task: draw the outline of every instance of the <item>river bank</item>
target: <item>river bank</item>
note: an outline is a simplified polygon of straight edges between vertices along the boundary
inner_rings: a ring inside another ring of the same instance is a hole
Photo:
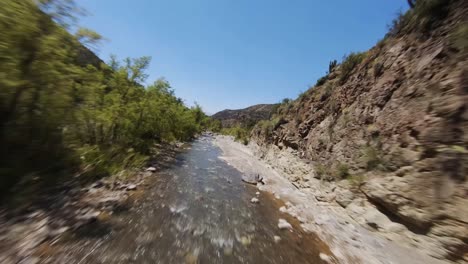
[[[94,227],[107,225],[115,213],[128,210],[140,201],[147,190],[153,186],[155,178],[160,171],[173,164],[176,156],[184,148],[182,143],[157,145],[157,150],[149,161],[148,166],[136,171],[125,177],[120,177],[116,175],[94,181],[84,185],[80,181],[79,176],[58,186],[51,186],[51,191],[45,191],[34,194],[34,199],[25,198],[13,205],[4,205],[0,209],[0,263],[38,263],[54,254],[53,245],[59,242],[63,238],[85,233]]]
[[[222,136],[217,136],[214,143],[223,150],[223,158],[231,165],[245,174],[259,174],[263,177],[265,184],[257,186],[260,190],[272,193],[276,198],[284,201],[286,206],[279,210],[286,212],[298,219],[305,230],[317,234],[330,248],[334,255],[338,258],[340,263],[449,263],[430,257],[422,250],[411,248],[408,243],[402,243],[401,236],[391,230],[391,228],[398,228],[397,224],[394,224],[375,208],[368,204],[350,206],[356,211],[360,211],[364,218],[362,223],[336,202],[336,199],[329,199],[329,194],[325,190],[332,193],[337,188],[323,188],[324,183],[318,180],[311,180],[306,187],[295,184],[290,179],[294,177],[296,171],[304,170],[304,165],[300,161],[294,160],[294,156],[278,155],[261,153],[258,146],[253,143],[246,146],[234,141],[230,137]],[[390,225],[385,233],[373,231],[369,223],[380,224],[385,221]],[[289,170],[279,170],[281,163],[287,163]]]
[[[53,224],[62,219],[46,211],[26,216],[21,221],[1,226],[2,240],[2,263],[191,263],[309,263],[314,264],[339,263],[326,244],[313,233],[305,232],[298,220],[280,210],[286,205],[268,192],[259,191],[254,187],[241,181],[243,174],[221,159],[222,150],[214,144],[214,138],[208,134],[185,146],[174,157],[168,166],[154,172],[145,168],[141,173],[146,175],[141,183],[126,183],[126,190],[115,190],[124,193],[125,201],[110,209],[89,207],[90,211],[97,210],[99,214],[88,214],[94,219],[77,228],[69,227],[57,230]],[[103,196],[98,193],[115,193],[106,181],[88,186],[85,192],[97,194],[92,199],[87,195],[89,201],[98,202]],[[75,202],[80,205],[82,201],[73,200],[58,209],[64,211]]]

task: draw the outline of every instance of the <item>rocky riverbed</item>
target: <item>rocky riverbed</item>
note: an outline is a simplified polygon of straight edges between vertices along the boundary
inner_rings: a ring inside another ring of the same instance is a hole
[[[166,168],[145,168],[138,177],[141,181],[124,182],[114,185],[107,180],[97,182],[79,191],[78,199],[62,194],[69,201],[56,210],[62,212],[71,211],[74,219],[61,223],[68,217],[59,217],[50,207],[19,218],[4,219],[1,229],[2,263],[231,263],[339,263],[339,259],[314,232],[306,232],[301,225],[301,220],[293,217],[285,210],[291,206],[269,192],[259,190],[253,185],[242,181],[245,175],[221,158],[222,150],[214,144],[214,136],[203,136],[184,148]]]
[[[440,260],[430,256],[438,254],[433,250],[441,250],[430,237],[411,232],[407,228],[391,219],[364,198],[357,197],[344,186],[339,184],[322,181],[312,178],[307,181],[307,186],[299,186],[297,182],[290,179],[309,172],[310,166],[291,153],[269,151],[262,153],[257,145],[252,142],[248,147],[233,141],[230,137],[218,136],[215,142],[223,151],[223,158],[230,164],[245,174],[255,175],[260,174],[265,184],[258,184],[258,189],[268,192],[285,202],[285,206],[280,208],[281,212],[286,212],[297,219],[305,230],[317,234],[329,247],[340,263],[452,263],[448,260]]]

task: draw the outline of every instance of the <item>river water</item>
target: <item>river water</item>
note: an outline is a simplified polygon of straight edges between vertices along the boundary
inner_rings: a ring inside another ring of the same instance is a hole
[[[253,186],[247,185],[241,181],[241,173],[220,158],[221,150],[214,145],[212,137],[202,137],[191,144],[178,156],[173,166],[159,173],[144,197],[130,209],[113,215],[110,224],[89,228],[63,242],[60,262],[75,263],[299,263],[323,263],[319,257],[319,252],[327,251],[326,246],[312,234],[306,234],[293,219],[277,210],[282,203],[266,193],[255,194],[258,190]],[[277,223],[281,217],[293,224],[293,230],[280,230]],[[260,204],[251,203],[252,197],[258,197]],[[281,238],[275,241],[275,235]]]

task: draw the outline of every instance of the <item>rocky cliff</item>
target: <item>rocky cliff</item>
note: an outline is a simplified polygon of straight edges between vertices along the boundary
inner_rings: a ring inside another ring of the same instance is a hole
[[[243,109],[233,110],[228,109],[215,113],[211,118],[221,121],[223,127],[230,127],[238,125],[245,126],[252,126],[256,123],[261,120],[266,120],[270,118],[272,114],[276,109],[278,105],[276,104],[258,104]]]
[[[468,165],[468,47],[468,1],[418,1],[416,8],[401,16],[387,36],[368,52],[351,54],[339,66],[331,65],[329,74],[294,102],[281,106],[276,116],[269,121],[257,125],[251,135],[263,157],[285,172],[289,180],[300,188],[317,188],[317,178],[320,182],[318,199],[338,202],[357,221],[375,230],[388,234],[388,239],[396,239],[393,233],[406,239],[408,246],[420,248],[433,257],[462,262],[468,260],[468,185],[467,181]],[[383,225],[377,221],[370,221],[359,207],[366,204],[375,208],[395,225]]]

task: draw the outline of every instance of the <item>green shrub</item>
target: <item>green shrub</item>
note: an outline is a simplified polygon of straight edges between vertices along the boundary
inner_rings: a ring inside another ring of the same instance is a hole
[[[458,51],[464,54],[468,54],[468,23],[464,22],[455,29],[450,35],[450,46],[457,50]]]
[[[150,58],[146,57],[119,61],[112,56],[109,63],[105,64],[84,46],[91,44],[100,39],[99,34],[81,28],[76,35],[70,34],[65,22],[72,16],[73,0],[21,1],[0,0],[0,102],[0,197],[30,175],[50,182],[49,187],[61,179],[56,179],[56,175],[72,175],[84,168],[90,169],[100,176],[109,176],[119,170],[142,165],[156,142],[190,139],[202,130],[205,115],[199,106],[188,107],[177,97],[169,83],[163,79],[145,87]]]
[[[450,2],[453,0],[418,0],[415,5],[414,8],[409,10],[404,14],[400,12],[397,17],[393,20],[388,33],[389,36],[394,36],[398,34],[406,34],[415,31],[423,34],[424,35],[428,34],[433,29],[437,27],[448,14]]]
[[[330,97],[332,93],[333,89],[333,88],[332,84],[328,84],[326,85],[322,88],[322,92],[320,98],[321,101],[324,101]]]
[[[357,175],[352,175],[347,178],[349,182],[353,188],[359,188],[364,182],[365,184],[366,177],[364,175],[360,174],[355,174]]]
[[[234,126],[234,127],[227,128],[223,128],[221,131],[221,134],[233,136],[235,140],[240,142],[246,145],[249,143],[250,133],[252,128],[238,126]]]
[[[354,68],[360,64],[364,59],[367,53],[363,52],[354,52],[352,53],[351,53],[343,59],[343,61],[340,67],[341,71],[341,73],[339,79],[340,84],[344,84],[347,80],[351,74]]]
[[[389,162],[385,159],[381,149],[371,146],[366,146],[362,148],[361,153],[361,158],[363,162],[364,162],[366,166],[366,170],[369,171],[375,170],[386,171],[390,170],[391,166]]]
[[[327,82],[328,76],[329,75],[326,75],[318,79],[315,85],[316,86],[320,86],[324,84],[325,84],[326,80]]]
[[[347,164],[339,163],[335,166],[334,177],[337,179],[343,179],[347,178],[350,174],[349,171],[349,167]]]
[[[318,178],[322,180],[327,178],[330,174],[328,168],[325,166],[321,164],[317,164],[316,166],[315,164],[315,173],[317,177]]]
[[[328,73],[330,73],[335,69],[338,64],[337,60],[332,60],[334,61],[330,61],[328,69]]]
[[[373,69],[374,77],[375,78],[380,77],[383,72],[383,65],[384,67],[383,63],[379,62],[375,62],[374,65]]]

